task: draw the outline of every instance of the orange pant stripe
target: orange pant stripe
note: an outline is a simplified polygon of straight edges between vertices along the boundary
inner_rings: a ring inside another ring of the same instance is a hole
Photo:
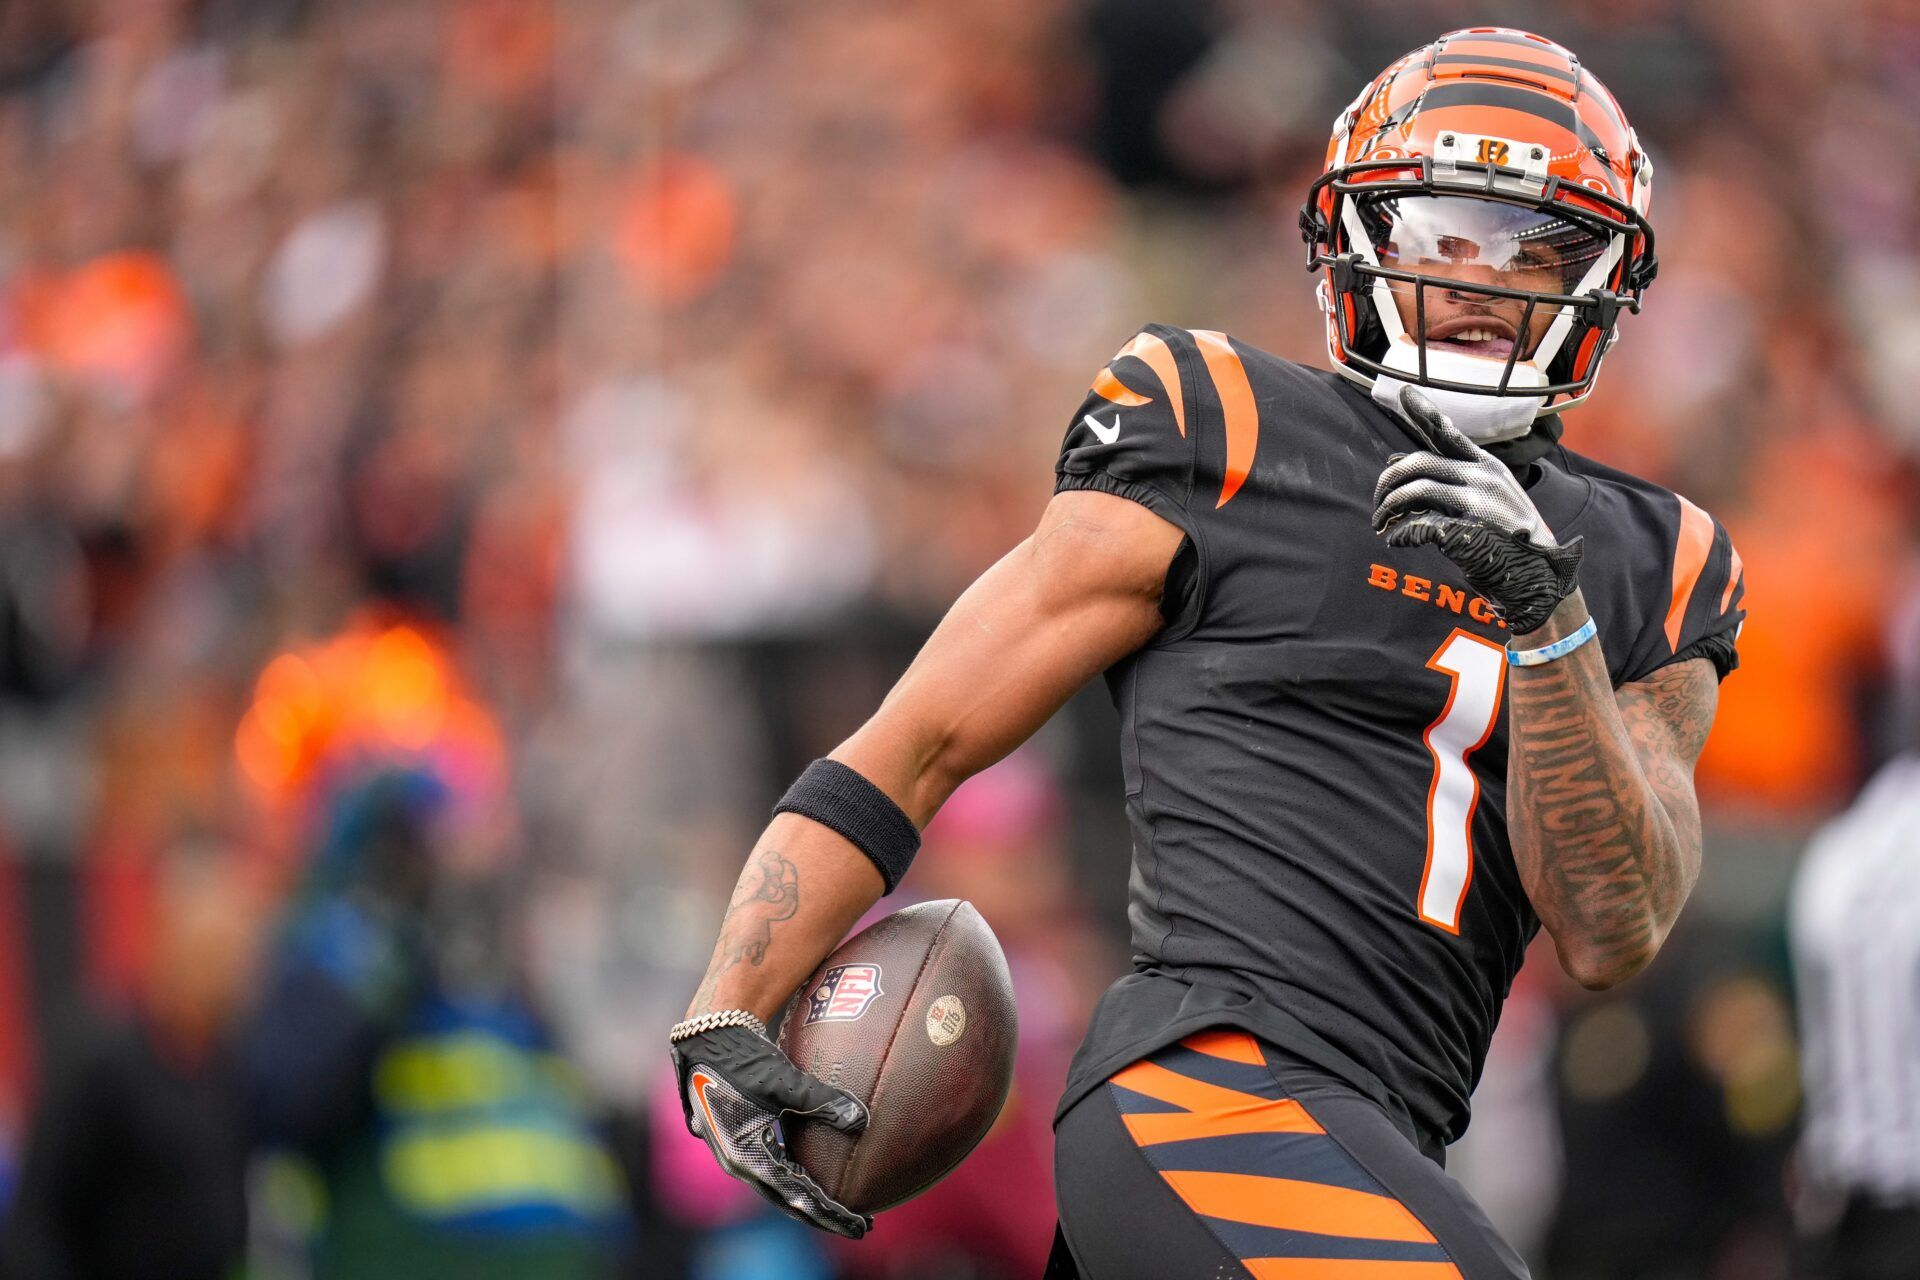
[[[1233,1030],[1211,1030],[1187,1037],[1179,1042],[1181,1046],[1203,1054],[1255,1066],[1265,1066],[1265,1059],[1255,1039],[1245,1032]]]
[[[1162,1176],[1196,1214],[1239,1222],[1324,1235],[1405,1242],[1436,1243],[1435,1238],[1404,1205],[1391,1197],[1323,1184],[1248,1174],[1164,1170]]]
[[[1301,1258],[1257,1258],[1241,1260],[1256,1280],[1462,1280],[1460,1271],[1452,1263]]]

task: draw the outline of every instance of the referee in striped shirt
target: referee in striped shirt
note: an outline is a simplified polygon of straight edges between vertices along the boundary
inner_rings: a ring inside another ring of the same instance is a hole
[[[1793,888],[1789,922],[1799,996],[1806,1106],[1802,1151],[1808,1181],[1836,1196],[1843,1206],[1818,1274],[1829,1280],[1911,1280],[1920,1276],[1920,752],[1898,756],[1876,775],[1849,810],[1820,831],[1809,848]]]

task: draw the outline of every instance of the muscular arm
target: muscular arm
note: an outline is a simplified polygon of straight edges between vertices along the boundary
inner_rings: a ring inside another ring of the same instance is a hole
[[[1088,679],[1147,641],[1160,628],[1159,595],[1183,534],[1177,527],[1128,500],[1093,491],[1072,491],[1053,497],[1035,533],[984,574],[961,596],[871,720],[830,754],[883,789],[921,827],[961,782],[1000,758],[1033,733]],[[776,816],[756,843],[735,889],[706,975],[686,1015],[742,1007],[765,1019],[776,1011],[883,891],[881,876],[864,854],[835,832],[795,813]]]
[[[1610,987],[1644,968],[1663,943],[1698,875],[1701,851],[1700,817],[1691,775],[1716,711],[1718,685],[1712,666],[1705,658],[1675,663],[1614,693],[1598,642],[1590,642],[1569,656],[1541,666],[1509,669],[1510,746],[1507,805],[1514,853],[1525,887],[1569,974],[1591,989]],[[1572,632],[1588,617],[1584,601],[1576,591],[1521,647],[1538,647]]]

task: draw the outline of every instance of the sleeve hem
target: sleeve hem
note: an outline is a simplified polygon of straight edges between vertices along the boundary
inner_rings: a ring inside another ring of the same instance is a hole
[[[1061,471],[1056,473],[1055,493],[1092,490],[1134,501],[1182,530],[1194,550],[1196,564],[1194,602],[1181,618],[1167,618],[1166,625],[1150,644],[1165,643],[1178,640],[1190,633],[1198,624],[1208,592],[1209,564],[1204,538],[1186,507],[1153,485],[1119,479],[1103,471],[1073,472]]]
[[[1192,522],[1183,506],[1158,488],[1144,483],[1119,479],[1103,471],[1081,472],[1057,472],[1054,493],[1072,490],[1095,490],[1134,501],[1179,527],[1191,537],[1193,533]]]
[[[1632,683],[1646,679],[1659,671],[1683,661],[1703,657],[1713,665],[1718,680],[1722,681],[1740,665],[1733,632],[1722,631],[1692,639],[1670,656],[1656,662],[1645,670],[1632,675],[1625,683]]]

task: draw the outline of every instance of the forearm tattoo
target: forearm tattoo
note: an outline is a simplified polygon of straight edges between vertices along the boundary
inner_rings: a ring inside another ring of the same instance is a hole
[[[720,979],[743,963],[757,968],[765,960],[775,925],[793,917],[800,908],[800,884],[797,866],[777,848],[763,847],[755,851],[741,875],[724,918],[708,971],[694,998],[688,1017],[711,1011],[711,1001]]]
[[[1509,824],[1517,863],[1536,910],[1559,942],[1577,937],[1598,967],[1610,968],[1647,955],[1676,916],[1699,870],[1699,817],[1690,774],[1711,722],[1718,688],[1705,660],[1675,664],[1615,694],[1597,649],[1540,667],[1513,669],[1510,682]]]

